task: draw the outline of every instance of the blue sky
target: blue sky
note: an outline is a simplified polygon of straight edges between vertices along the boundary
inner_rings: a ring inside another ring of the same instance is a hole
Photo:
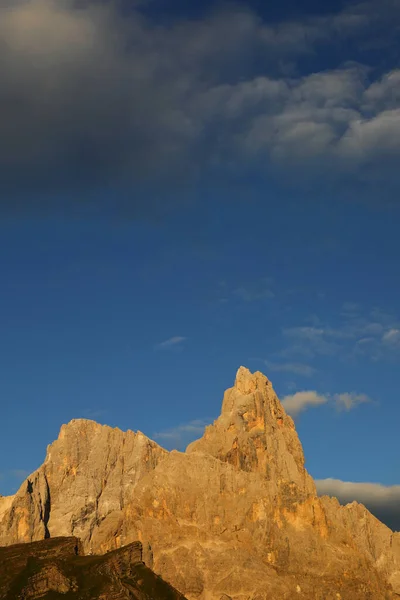
[[[122,428],[139,429],[165,446],[182,448],[219,414],[224,389],[231,386],[239,365],[264,372],[295,417],[310,473],[316,478],[381,485],[344,490],[367,502],[373,495],[390,504],[400,497],[398,370],[400,362],[400,195],[400,91],[399,50],[400,2],[365,2],[297,3],[217,3],[138,2],[128,8],[121,3],[0,0],[0,41],[9,50],[0,63],[0,303],[1,335],[0,339],[2,418],[0,424],[0,494],[13,493],[26,474],[41,464],[47,444],[55,438],[62,423],[81,416]],[[340,483],[332,481],[328,490],[334,493]]]

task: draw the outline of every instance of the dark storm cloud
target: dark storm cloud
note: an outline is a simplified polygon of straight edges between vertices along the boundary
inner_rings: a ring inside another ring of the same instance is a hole
[[[144,215],[182,201],[180,188],[192,185],[201,174],[217,171],[232,174],[256,168],[260,172],[313,169],[353,176],[367,171],[377,177],[397,178],[396,162],[400,153],[400,70],[391,70],[372,80],[369,68],[355,63],[301,76],[295,65],[297,57],[312,52],[318,44],[336,43],[338,37],[366,40],[373,20],[397,23],[399,3],[384,2],[382,12],[374,17],[373,3],[358,4],[338,15],[270,26],[250,11],[239,8],[216,12],[201,20],[181,20],[168,26],[148,21],[137,9],[124,16],[118,3],[41,0],[14,1],[0,0],[0,205],[3,212],[48,210],[55,204],[90,208],[101,204],[98,198],[117,197],[120,210]],[[261,66],[254,73],[254,61]]]

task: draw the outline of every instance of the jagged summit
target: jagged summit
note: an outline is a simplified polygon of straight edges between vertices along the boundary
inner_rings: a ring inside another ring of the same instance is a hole
[[[253,373],[246,367],[240,366],[236,374],[235,382],[234,386],[241,392],[244,394],[253,392],[258,388],[263,388],[271,384],[270,380],[261,372],[257,371]]]
[[[207,427],[203,437],[188,446],[186,453],[199,452],[210,454],[223,461],[232,464],[238,469],[260,473],[277,486],[282,482],[290,481],[297,486],[303,493],[316,495],[315,485],[305,469],[303,450],[295,429],[293,421],[285,412],[273,389],[271,382],[260,372],[251,373],[246,367],[240,367],[237,373],[234,386],[226,391],[223,398],[221,415],[213,424]]]
[[[61,426],[58,438],[62,438],[70,433],[77,432],[83,436],[106,431],[110,432],[114,431],[119,435],[132,435],[141,436],[149,439],[145,434],[138,430],[134,431],[128,428],[125,432],[119,427],[112,427],[109,425],[99,423],[93,419],[77,418],[79,419],[73,419]]]
[[[272,391],[272,385],[265,375],[260,372],[251,373],[251,371],[245,367],[241,366],[237,372],[233,388],[226,389],[222,405],[221,416],[235,412],[243,415],[245,411],[243,409],[252,404],[254,395],[257,391],[262,394],[263,400],[268,402],[269,396],[269,391]]]
[[[219,421],[234,423],[239,424],[248,431],[252,429],[265,429],[267,423],[271,423],[286,426],[293,430],[295,429],[293,421],[286,413],[273,388],[271,381],[262,373],[258,371],[253,373],[247,368],[242,366],[238,369],[233,387],[226,390],[223,399],[221,413]],[[234,418],[240,416],[240,421]]]
[[[250,599],[254,600],[306,598],[310,600],[388,600],[396,597],[392,587],[400,596],[400,534],[394,534],[359,504],[343,507],[334,499],[317,497],[314,482],[305,469],[303,451],[292,420],[285,412],[269,380],[260,372],[252,373],[242,366],[237,372],[234,385],[224,393],[220,417],[206,429],[202,438],[189,445],[185,453],[168,452],[139,432],[123,431],[85,419],[76,419],[62,426],[58,439],[50,445],[44,464],[27,479],[14,497],[0,498],[0,546],[58,536],[78,536],[86,552],[102,553],[138,540],[143,543],[144,561],[190,600]]]
[[[80,427],[88,425],[96,426],[100,424],[93,419],[83,418],[75,418],[70,420],[70,421],[66,424],[61,427]]]

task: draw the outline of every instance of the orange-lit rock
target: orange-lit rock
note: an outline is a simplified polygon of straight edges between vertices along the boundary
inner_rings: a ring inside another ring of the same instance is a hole
[[[335,499],[317,497],[314,482],[305,469],[303,451],[292,420],[285,412],[267,378],[260,373],[251,373],[243,367],[238,371],[234,387],[225,392],[220,417],[207,428],[203,437],[189,445],[186,452],[166,451],[140,433],[124,432],[89,421],[76,420],[62,427],[59,438],[48,449],[45,462],[23,485],[13,499],[0,499],[0,544],[43,539],[47,536],[74,535],[80,537],[85,550],[99,553],[140,540],[149,565],[189,599],[210,600],[256,600],[301,598],[327,600],[388,600],[400,593],[400,534],[395,534],[357,503],[342,508]]]

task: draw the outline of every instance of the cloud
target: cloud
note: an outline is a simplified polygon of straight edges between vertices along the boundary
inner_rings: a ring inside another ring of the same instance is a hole
[[[299,74],[298,59],[312,54],[322,45],[340,53],[345,40],[353,41],[362,55],[364,42],[390,47],[400,18],[394,2],[382,0],[377,11],[375,2],[362,2],[333,15],[268,25],[257,13],[237,5],[192,20],[182,18],[167,25],[152,19],[137,8],[122,12],[120,3],[66,0],[0,0],[0,46],[6,49],[0,59],[0,209],[4,212],[33,212],[66,209],[85,214],[111,203],[116,213],[159,218],[182,201],[199,177],[218,169],[229,176],[256,170],[267,177],[293,171],[293,180],[319,173],[333,180],[341,176],[355,178],[371,177],[398,182],[396,165],[400,154],[399,109],[400,70],[388,67],[377,79],[366,65],[339,61],[331,70]]]
[[[210,420],[200,419],[196,419],[184,424],[159,432],[153,434],[153,438],[159,441],[167,446],[167,448],[172,449],[172,448],[182,450],[192,441],[202,436],[205,428],[210,422]]]
[[[302,412],[310,408],[328,404],[335,407],[337,411],[341,412],[343,411],[348,412],[354,409],[361,404],[373,402],[367,395],[354,393],[324,394],[319,394],[315,391],[310,391],[301,391],[284,397],[282,403],[287,413],[295,419]]]
[[[393,345],[398,344],[400,343],[400,329],[397,329],[393,328],[395,329],[390,329],[383,334],[382,341],[385,344]]]
[[[376,483],[363,483],[345,482],[340,480],[328,478],[330,479],[316,480],[317,491],[319,495],[325,495],[337,497],[341,504],[347,504],[356,501],[365,505],[376,517],[387,525],[393,530],[400,531],[400,485],[386,486]]]
[[[307,377],[309,377],[315,374],[316,370],[315,368],[309,365],[301,363],[276,363],[266,360],[265,363],[268,369],[272,371],[278,372],[282,372],[291,373]]]
[[[294,345],[288,348],[288,352],[307,354],[311,357],[317,355],[330,355],[334,354],[340,349],[342,341],[349,338],[349,334],[343,330],[329,327],[299,326],[301,327],[284,328],[282,332],[284,337],[294,341]]]
[[[346,393],[340,394],[334,394],[334,399],[336,406],[339,411],[344,411],[348,412],[358,406],[359,404],[371,402],[371,400],[368,396],[364,394]]]
[[[320,406],[327,403],[329,399],[325,396],[319,394],[315,391],[304,391],[300,392],[296,392],[295,394],[284,397],[281,403],[288,414],[294,418],[298,416],[303,411],[311,407]]]
[[[157,343],[157,348],[162,349],[166,349],[171,348],[182,345],[183,342],[187,339],[186,337],[178,336],[174,336],[158,344]]]
[[[400,325],[399,318],[378,309],[366,311],[355,305],[345,304],[338,313],[333,326],[316,318],[312,326],[304,325],[286,328],[281,331],[286,342],[286,347],[280,352],[281,356],[288,357],[307,356],[311,358],[318,356],[329,356],[338,355],[343,359],[366,357],[371,361],[385,360],[394,361],[400,359]]]
[[[248,281],[245,283],[236,287],[228,284],[228,282],[224,280],[219,282],[217,290],[218,298],[218,302],[226,303],[232,298],[248,303],[271,299],[275,298],[275,294],[272,288],[274,287],[274,280],[269,277],[260,277],[252,281]]]

